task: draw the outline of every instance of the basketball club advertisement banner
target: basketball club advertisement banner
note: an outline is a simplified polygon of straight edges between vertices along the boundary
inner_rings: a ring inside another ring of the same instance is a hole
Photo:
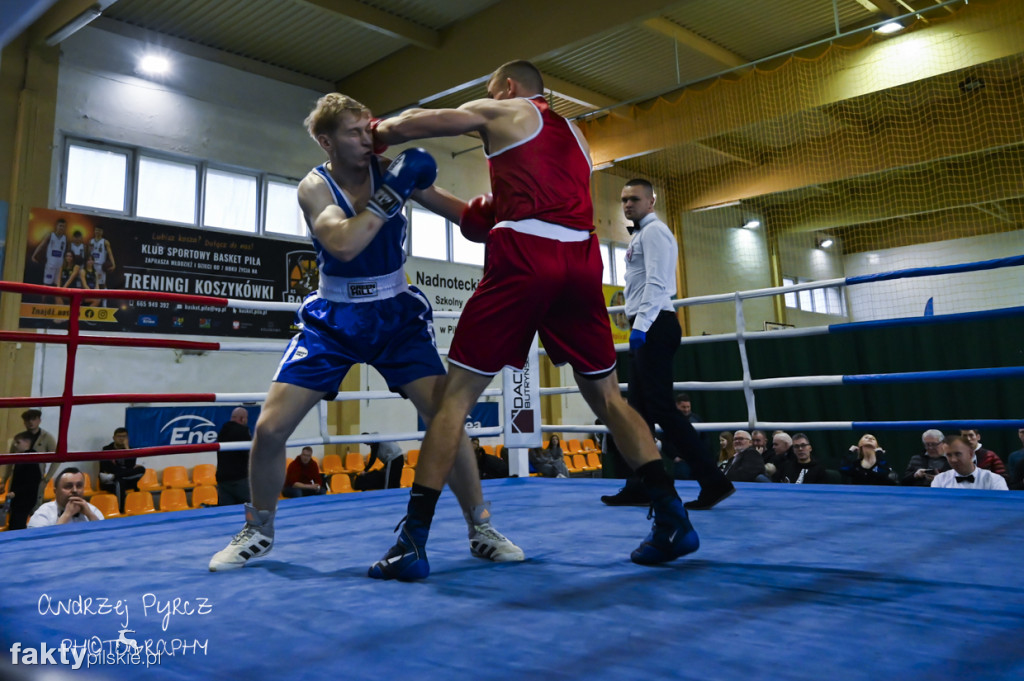
[[[35,209],[30,212],[24,282],[58,287],[122,289],[201,295],[259,301],[299,302],[319,285],[315,253],[309,243],[230,233],[209,231],[46,209]],[[106,332],[113,331],[286,338],[295,333],[293,312],[243,310],[157,301],[129,301],[107,298],[83,302],[80,318],[87,327]],[[52,296],[23,296],[19,319],[21,328],[66,328],[68,313],[67,301],[56,288]]]

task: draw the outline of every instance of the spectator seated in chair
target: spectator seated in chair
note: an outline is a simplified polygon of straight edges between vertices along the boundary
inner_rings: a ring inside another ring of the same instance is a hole
[[[85,488],[85,476],[79,469],[72,467],[64,468],[56,477],[54,487],[55,499],[40,506],[34,513],[28,523],[29,528],[103,520],[104,516],[100,510],[85,500],[83,496]]]
[[[555,478],[569,478],[569,471],[565,464],[559,436],[553,434],[547,447],[530,448],[528,452],[529,462],[540,476]]]
[[[886,453],[879,445],[876,437],[870,434],[865,434],[859,441],[857,445],[850,448],[851,453],[857,454],[857,461],[844,464],[839,471],[851,484],[872,485],[894,485],[895,483],[891,478],[892,471],[886,461],[878,458]]]
[[[292,498],[326,494],[326,489],[317,463],[312,457],[312,448],[307,446],[303,448],[299,456],[289,464],[287,468],[285,484],[282,493],[285,497]]]
[[[937,475],[950,469],[949,462],[944,454],[943,433],[935,429],[929,429],[922,434],[922,443],[925,449],[924,453],[915,455],[911,458],[899,483],[905,486],[917,486],[928,487]]]
[[[791,448],[794,456],[783,460],[773,478],[774,482],[798,484],[828,484],[828,473],[824,466],[812,458],[812,447],[807,436],[802,433],[796,433],[792,438]]]
[[[100,490],[115,494],[118,498],[121,511],[124,512],[124,501],[128,491],[138,491],[138,484],[145,472],[145,467],[136,463],[137,459],[133,457],[101,461],[99,466]],[[106,451],[130,449],[129,434],[126,428],[120,427],[113,432],[113,441],[102,448]]]
[[[479,438],[471,438],[471,444],[476,455],[477,463],[481,480],[488,479],[507,478],[509,473],[508,463],[499,457],[487,454],[480,444]]]

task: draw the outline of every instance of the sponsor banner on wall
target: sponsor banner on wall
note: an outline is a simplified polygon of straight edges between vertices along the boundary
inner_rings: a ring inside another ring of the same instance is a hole
[[[316,257],[310,243],[154,224],[139,221],[34,208],[29,215],[24,282],[57,286],[69,283],[81,288],[82,277],[74,275],[76,267],[87,271],[86,284],[89,288],[129,289],[278,302],[299,302],[319,285]],[[156,301],[123,301],[111,298],[93,301],[90,312],[84,301],[81,319],[98,330],[285,338],[295,334],[293,312],[252,311]],[[23,296],[20,317],[21,328],[58,328],[65,325],[68,317],[67,301],[56,294],[52,296]]]
[[[426,296],[435,312],[441,310],[461,312],[482,278],[482,267],[411,257],[406,262],[406,272],[409,283],[423,292]],[[449,348],[457,323],[457,319],[435,318],[434,324],[437,346],[441,348]]]
[[[221,427],[230,420],[232,411],[240,405],[227,405],[201,406],[163,407],[126,407],[125,427],[129,432],[131,447],[145,447],[171,445],[202,444],[217,442],[217,435]],[[260,407],[244,405],[249,415],[249,427],[251,431],[260,414]]]
[[[465,429],[478,428],[495,427],[499,425],[499,405],[495,402],[481,402],[476,404],[466,418]],[[426,431],[426,426],[422,419],[417,415],[417,429],[421,431]]]
[[[628,320],[624,312],[610,314],[610,322],[613,339],[614,344],[626,343],[629,341],[630,327]],[[624,292],[624,288],[620,286],[603,285],[604,296],[607,307],[621,306],[625,303]]]

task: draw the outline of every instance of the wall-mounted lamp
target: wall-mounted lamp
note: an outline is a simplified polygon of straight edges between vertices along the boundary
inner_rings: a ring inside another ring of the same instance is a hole
[[[760,221],[753,219],[747,219],[741,227],[745,229],[752,230],[756,229],[761,225]]]
[[[62,42],[81,29],[102,15],[102,11],[98,2],[97,4],[90,7],[77,16],[72,19],[66,24],[48,36],[45,40],[45,44],[49,46],[54,46]]]
[[[823,249],[828,249],[834,244],[834,240],[831,237],[825,236],[818,238],[817,243],[817,247]]]
[[[141,58],[138,65],[139,70],[146,74],[155,75],[161,75],[167,73],[170,69],[170,61],[166,58],[158,55],[148,54]]]

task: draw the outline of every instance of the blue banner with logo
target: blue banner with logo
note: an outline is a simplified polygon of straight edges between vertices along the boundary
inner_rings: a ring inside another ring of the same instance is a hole
[[[132,447],[141,447],[212,443],[217,441],[217,435],[222,425],[230,420],[232,411],[239,405],[219,405],[213,406],[200,405],[196,406],[161,407],[130,407],[126,409],[126,426]],[[243,405],[249,414],[249,427],[251,432],[258,418],[261,407]]]
[[[475,428],[494,427],[499,425],[499,404],[495,402],[481,402],[476,405],[467,416],[465,426],[467,428]],[[418,430],[425,431],[425,425],[421,418],[417,417],[417,424]]]

